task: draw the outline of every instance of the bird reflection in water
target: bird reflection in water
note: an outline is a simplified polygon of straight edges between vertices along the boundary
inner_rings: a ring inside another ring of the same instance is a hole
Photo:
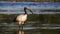
[[[29,9],[26,7],[24,7],[24,10],[25,14],[18,15],[16,19],[16,20],[19,25],[20,32],[19,30],[18,34],[24,34],[23,27],[24,24],[27,19],[27,14],[28,16],[27,11],[30,11],[33,15],[33,12]],[[21,29],[20,30],[20,28],[21,28]]]
[[[18,31],[17,34],[24,34],[24,33],[23,29],[22,31]]]

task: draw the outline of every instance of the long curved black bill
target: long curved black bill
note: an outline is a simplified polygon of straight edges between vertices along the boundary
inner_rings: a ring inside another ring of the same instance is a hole
[[[33,14],[32,10],[28,9],[32,14]]]

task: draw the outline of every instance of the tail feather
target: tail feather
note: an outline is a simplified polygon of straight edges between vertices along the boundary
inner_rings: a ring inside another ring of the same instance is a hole
[[[16,16],[13,21],[16,22],[18,22],[16,20]]]

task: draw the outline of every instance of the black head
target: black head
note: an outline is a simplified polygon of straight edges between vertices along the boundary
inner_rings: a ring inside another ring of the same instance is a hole
[[[28,7],[24,7],[24,10],[28,9],[26,8]]]
[[[26,10],[29,10],[33,15],[33,12],[29,9],[26,7],[24,7],[25,14],[27,14]]]

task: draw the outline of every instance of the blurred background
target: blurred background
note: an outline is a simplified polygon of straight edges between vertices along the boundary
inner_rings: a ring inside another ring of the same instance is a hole
[[[43,7],[40,8],[40,5],[39,5],[39,8],[37,8],[36,9],[32,7],[33,9],[30,8],[33,11],[34,14],[32,14],[28,12],[28,17],[27,17],[27,21],[25,23],[23,27],[24,30],[23,31],[24,31],[24,34],[60,34],[60,9],[58,8],[58,9],[52,9],[52,8],[49,9],[47,8],[47,9],[44,8],[43,10],[40,9],[47,5],[42,5]],[[19,15],[19,13],[21,14],[23,14],[24,12],[23,12],[23,8],[21,10],[16,10],[13,8],[14,10],[11,9],[11,10],[8,8],[8,9],[4,9],[3,7],[0,7],[0,34],[18,34],[18,31],[19,31],[19,25],[16,24],[16,22],[14,21],[15,19]],[[7,2],[8,3],[8,2],[11,2],[12,3],[12,2],[60,2],[60,0],[0,0],[0,4],[1,2]],[[56,5],[59,5],[57,7],[60,6],[60,4],[58,3]],[[19,12],[18,14],[17,11]],[[2,6],[2,4],[0,6]],[[1,8],[3,8],[1,9]],[[28,6],[29,7],[29,6]],[[48,6],[49,7],[49,6]],[[54,7],[54,6],[53,6]],[[55,6],[56,7],[56,6]],[[59,9],[59,10],[58,9]],[[14,13],[15,12],[15,13]]]
[[[60,2],[60,0],[0,0],[1,1],[5,1],[16,2]]]

